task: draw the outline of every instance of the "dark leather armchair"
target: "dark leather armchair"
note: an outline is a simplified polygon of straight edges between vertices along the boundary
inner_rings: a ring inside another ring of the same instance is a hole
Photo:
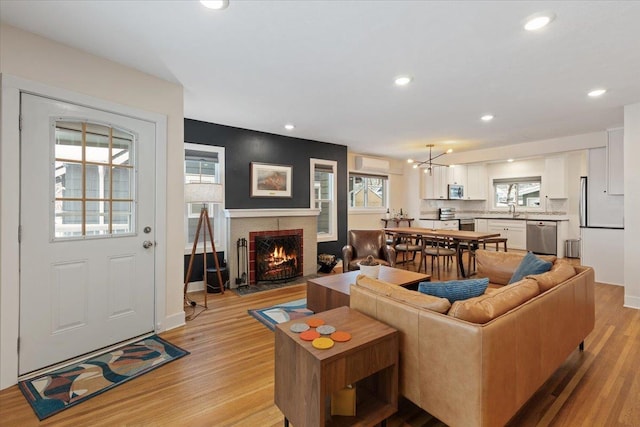
[[[371,254],[380,264],[392,267],[395,267],[396,256],[395,249],[386,243],[386,238],[384,230],[348,230],[347,243],[342,249],[343,257],[343,267],[346,271],[359,270],[357,263],[365,259]]]

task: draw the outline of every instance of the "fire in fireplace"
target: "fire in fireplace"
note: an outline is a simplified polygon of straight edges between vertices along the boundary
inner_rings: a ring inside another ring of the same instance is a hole
[[[253,246],[255,280],[252,280],[253,283],[264,281],[286,281],[302,275],[302,229],[298,230],[289,230],[271,231],[250,233],[250,245]]]

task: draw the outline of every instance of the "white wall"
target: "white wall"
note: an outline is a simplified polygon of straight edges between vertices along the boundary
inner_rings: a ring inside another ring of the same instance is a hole
[[[135,109],[166,116],[167,154],[166,172],[166,210],[160,213],[167,219],[166,241],[160,243],[157,250],[164,251],[166,288],[165,319],[156,319],[163,329],[176,326],[184,322],[182,291],[184,243],[183,226],[183,205],[174,201],[183,201],[183,91],[180,85],[168,82],[4,24],[0,24],[0,72],[4,81],[8,75],[29,81],[41,86],[74,93]],[[0,214],[0,316],[0,389],[17,382],[17,340],[19,293],[17,228],[18,218],[19,169],[16,161],[18,149],[18,122],[2,109],[2,136],[0,156],[2,167],[0,178],[0,196],[2,203]],[[8,102],[8,92],[1,93],[3,108]]]
[[[625,224],[624,235],[624,272],[625,294],[625,306],[640,308],[640,259],[640,247],[638,243],[640,239],[640,170],[637,166],[638,159],[640,159],[640,103],[625,106],[624,113],[624,199]]]
[[[371,157],[390,161],[390,169],[386,171],[370,170],[357,170],[355,160],[356,156],[360,156],[361,154],[349,152],[348,154],[347,165],[349,172],[360,173],[365,173],[377,175],[384,175],[388,176],[389,189],[388,193],[390,209],[403,210],[407,209],[407,193],[405,190],[403,170],[404,162],[394,159],[369,156],[365,155],[365,157]],[[381,219],[386,214],[386,209],[365,212],[350,209],[348,213],[348,229],[380,229],[383,225]]]

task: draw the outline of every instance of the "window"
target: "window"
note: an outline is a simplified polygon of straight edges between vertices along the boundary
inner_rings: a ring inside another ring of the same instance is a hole
[[[337,240],[337,208],[336,204],[337,194],[337,162],[335,161],[316,159],[310,159],[311,181],[312,185],[311,192],[311,206],[319,209],[317,236],[318,241],[333,241]]]
[[[355,208],[374,209],[378,210],[387,208],[387,186],[388,178],[383,176],[356,174],[350,174],[349,179],[349,208]]]
[[[134,166],[136,138],[132,133],[105,125],[87,122],[66,120],[55,122],[54,161],[53,211],[54,233],[54,240],[93,237],[109,237],[115,235],[131,235],[135,230],[135,195]]]
[[[494,206],[497,208],[506,208],[510,205],[514,205],[526,207],[531,207],[535,208],[540,207],[540,199],[541,177],[535,177],[514,178],[504,179],[493,179],[494,193]]]
[[[199,144],[185,143],[185,183],[219,183],[224,185],[224,148]],[[208,203],[207,206],[217,250],[223,250],[226,246],[226,230],[223,203]],[[202,205],[198,203],[185,203],[185,235],[187,236],[185,252],[191,253]],[[201,232],[198,245],[202,245],[202,230]]]

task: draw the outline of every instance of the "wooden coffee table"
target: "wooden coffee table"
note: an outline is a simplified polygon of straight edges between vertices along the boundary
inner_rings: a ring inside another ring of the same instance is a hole
[[[355,283],[357,277],[361,272],[358,270],[340,274],[333,274],[311,279],[307,281],[307,308],[317,313],[341,306],[349,306],[350,300],[350,288],[351,284]],[[416,286],[420,281],[430,281],[430,275],[384,266],[381,266],[379,274],[380,280],[404,287],[411,287]]]
[[[351,334],[352,338],[346,342],[337,342],[327,350],[316,349],[311,342],[301,340],[300,335],[289,330],[291,325],[302,321],[298,319],[276,325],[275,334],[275,403],[285,416],[285,427],[291,421],[294,426],[318,427],[333,426],[372,426],[380,423],[384,425],[387,418],[397,411],[398,397],[398,351],[399,334],[395,329],[348,307],[341,307],[313,316],[323,319],[326,323]],[[356,388],[356,416],[331,416],[326,402],[333,392],[343,389],[349,384]]]

